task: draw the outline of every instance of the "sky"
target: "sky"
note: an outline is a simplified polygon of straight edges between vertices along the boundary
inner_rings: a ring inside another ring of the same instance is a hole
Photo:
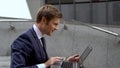
[[[0,17],[4,17],[13,18],[17,18],[28,19],[32,19],[29,9],[28,4],[27,6],[27,1],[25,0],[0,0]]]

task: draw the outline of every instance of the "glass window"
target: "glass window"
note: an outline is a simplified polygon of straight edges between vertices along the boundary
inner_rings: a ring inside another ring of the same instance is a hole
[[[63,3],[61,4],[68,3],[73,3],[75,1],[73,0],[46,0],[46,3],[49,4],[56,4]]]

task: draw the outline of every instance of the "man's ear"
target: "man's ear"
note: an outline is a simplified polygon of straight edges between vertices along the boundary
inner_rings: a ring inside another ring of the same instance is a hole
[[[41,21],[42,23],[46,23],[46,18],[43,16]]]

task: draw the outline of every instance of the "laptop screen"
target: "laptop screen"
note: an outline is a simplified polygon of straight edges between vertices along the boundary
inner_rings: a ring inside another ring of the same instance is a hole
[[[91,46],[87,46],[86,48],[81,55],[80,58],[79,64],[82,64],[88,55],[89,55],[93,48]]]

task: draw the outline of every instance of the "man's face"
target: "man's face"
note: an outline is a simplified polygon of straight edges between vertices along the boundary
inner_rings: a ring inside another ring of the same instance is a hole
[[[46,32],[43,32],[47,35],[51,36],[52,33],[59,28],[58,26],[60,22],[60,18],[55,18],[51,20],[50,21],[45,23],[45,27],[44,31]]]

